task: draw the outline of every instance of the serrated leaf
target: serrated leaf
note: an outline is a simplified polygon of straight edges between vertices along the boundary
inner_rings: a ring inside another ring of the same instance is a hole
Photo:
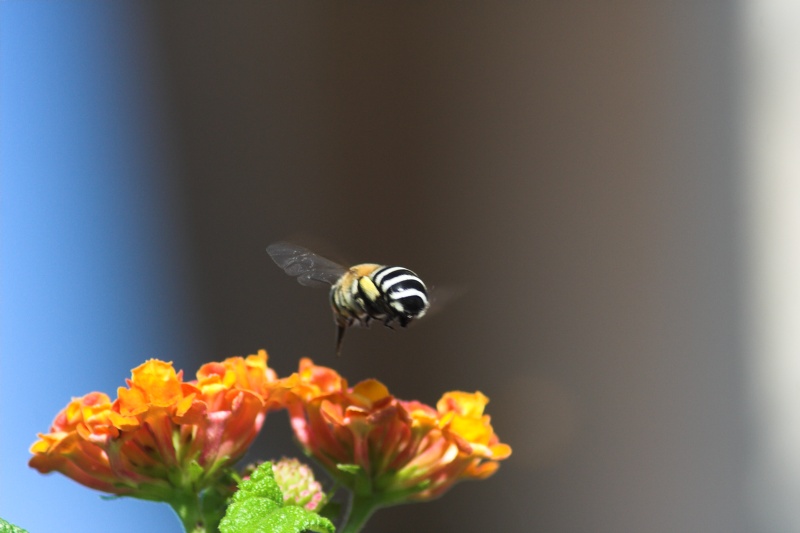
[[[11,524],[1,518],[0,519],[0,533],[28,533],[27,531]]]
[[[271,463],[265,462],[246,480],[240,483],[238,491],[234,494],[232,503],[228,508],[219,528],[222,533],[300,533],[304,531],[312,531],[318,533],[334,533],[335,527],[331,521],[300,506],[284,506],[282,493],[274,479]]]

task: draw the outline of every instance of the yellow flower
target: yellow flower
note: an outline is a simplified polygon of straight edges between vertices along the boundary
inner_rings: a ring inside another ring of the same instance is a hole
[[[119,388],[117,398],[113,403],[107,395],[95,392],[73,400],[56,416],[49,433],[39,435],[40,440],[32,445],[30,465],[43,473],[57,471],[89,487],[109,493],[163,501],[174,501],[175,492],[198,493],[218,480],[223,468],[229,466],[242,456],[261,428],[267,411],[280,407],[272,396],[273,389],[279,383],[273,371],[267,367],[267,353],[262,349],[256,356],[230,358],[220,363],[208,363],[198,371],[196,380],[184,383],[181,372],[176,372],[170,363],[152,359],[134,369],[126,387]]]

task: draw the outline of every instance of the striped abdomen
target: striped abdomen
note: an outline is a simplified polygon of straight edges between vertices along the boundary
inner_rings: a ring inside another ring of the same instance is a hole
[[[421,279],[411,271],[403,267],[362,264],[353,267],[336,282],[331,290],[331,301],[339,325],[346,327],[356,322],[368,324],[371,319],[379,320],[390,326],[395,320],[405,327],[412,319],[423,317],[429,305],[427,289]]]

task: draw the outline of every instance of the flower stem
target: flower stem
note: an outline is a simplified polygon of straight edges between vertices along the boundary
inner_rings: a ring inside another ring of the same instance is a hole
[[[381,500],[370,496],[360,496],[354,493],[351,500],[349,511],[346,523],[340,533],[359,533],[373,513],[381,506]]]
[[[182,523],[186,533],[204,533],[206,532],[201,515],[200,501],[198,495],[190,493],[180,493],[175,495],[169,503],[178,516]]]

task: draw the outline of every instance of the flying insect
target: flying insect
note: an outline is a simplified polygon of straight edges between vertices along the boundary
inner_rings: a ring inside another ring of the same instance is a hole
[[[267,251],[274,262],[288,274],[295,277],[302,286],[330,286],[329,298],[337,328],[336,343],[336,354],[340,354],[344,334],[346,329],[355,325],[368,326],[372,320],[379,321],[391,328],[396,322],[404,328],[413,320],[424,316],[430,305],[428,291],[422,280],[411,270],[398,266],[389,266],[370,263],[357,264],[348,268],[292,243],[278,242],[268,246]]]

